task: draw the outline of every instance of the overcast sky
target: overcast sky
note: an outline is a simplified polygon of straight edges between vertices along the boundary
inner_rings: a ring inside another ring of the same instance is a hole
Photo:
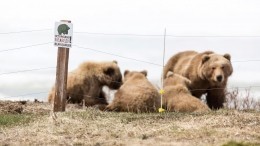
[[[47,43],[54,41],[54,25],[55,21],[64,20],[71,20],[74,26],[73,43],[74,47],[70,49],[69,71],[75,69],[81,62],[91,60],[97,61],[112,60],[117,60],[123,73],[125,69],[136,70],[147,70],[149,79],[152,81],[158,82],[160,78],[162,67],[154,64],[162,65],[163,49],[163,36],[152,36],[155,35],[163,35],[165,27],[167,35],[172,35],[166,37],[166,48],[165,63],[175,53],[186,50],[193,50],[197,51],[212,50],[220,54],[231,53],[234,69],[234,73],[230,79],[229,86],[260,86],[260,78],[259,74],[260,70],[260,37],[251,37],[254,36],[260,36],[260,0],[254,0],[167,0],[98,0],[92,1],[88,0],[80,1],[57,0],[53,1],[49,0],[40,1],[30,0],[9,0],[1,2],[0,16],[1,20],[0,27],[0,38],[1,42],[0,51],[2,50]],[[21,99],[28,97],[33,97],[43,99],[46,97],[48,91],[54,83],[57,52],[57,47],[53,47],[53,43],[43,45],[39,45],[5,52],[0,52],[0,98],[13,96],[17,96]],[[25,72],[14,74],[2,74],[8,72],[12,72],[22,70],[34,69],[35,68],[50,68],[44,70]],[[43,94],[20,96],[19,95],[34,93],[38,93],[43,91]],[[42,31],[15,33],[8,33],[12,32],[29,31],[32,30],[42,30]],[[107,35],[109,34],[140,34],[138,35]],[[195,37],[197,36],[227,36],[225,37]],[[129,58],[133,58],[134,60],[118,57],[118,55]],[[102,51],[110,54],[101,53],[95,51]],[[145,61],[150,63],[139,62],[135,60]],[[185,37],[172,37],[174,36],[187,36]],[[250,37],[237,37],[239,36],[252,36]],[[259,88],[254,88],[254,90],[259,90]],[[91,48],[91,50],[85,48]]]

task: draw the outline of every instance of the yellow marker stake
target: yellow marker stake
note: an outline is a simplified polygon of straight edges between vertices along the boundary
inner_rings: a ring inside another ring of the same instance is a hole
[[[165,112],[165,109],[162,108],[162,97],[164,93],[164,90],[162,89],[161,88],[159,92],[161,95],[161,108],[159,108],[159,113]]]
[[[161,88],[159,92],[162,96],[164,94],[164,90],[162,89]]]
[[[162,61],[163,65],[162,63],[163,66],[161,80],[161,88],[164,88],[163,87],[163,74],[164,64],[165,52],[165,48],[166,34],[166,29],[165,27],[164,36],[164,41],[163,56],[163,63]],[[161,107],[159,109],[159,113],[165,112],[165,109],[162,108],[163,102],[163,98],[164,90],[162,89],[160,89],[159,93],[161,94]]]
[[[161,108],[159,108],[159,113],[165,112],[165,109]]]

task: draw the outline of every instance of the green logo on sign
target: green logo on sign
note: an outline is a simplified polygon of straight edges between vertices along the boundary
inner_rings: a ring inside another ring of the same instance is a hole
[[[68,34],[68,30],[70,29],[68,25],[64,24],[62,24],[58,26],[58,31],[59,35],[64,34]]]

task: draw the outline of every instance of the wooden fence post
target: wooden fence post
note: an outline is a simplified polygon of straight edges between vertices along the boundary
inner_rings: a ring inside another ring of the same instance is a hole
[[[58,53],[57,62],[56,75],[55,92],[55,94],[53,110],[55,112],[61,111],[65,111],[66,102],[67,94],[67,84],[68,68],[69,52],[69,48],[59,47],[58,48]],[[61,22],[66,22],[71,23],[71,21],[65,20],[61,20]]]

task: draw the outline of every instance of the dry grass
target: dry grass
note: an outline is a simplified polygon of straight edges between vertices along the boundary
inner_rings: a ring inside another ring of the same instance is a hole
[[[22,106],[23,110],[22,114],[36,116],[30,120],[17,125],[8,126],[0,125],[0,145],[82,145],[93,145],[97,146],[102,145],[180,145],[213,145],[232,144],[231,140],[242,144],[246,144],[250,142],[250,144],[260,145],[260,115],[259,111],[254,111],[222,110],[214,111],[204,114],[162,113],[149,113],[143,114],[125,113],[105,112],[99,111],[93,108],[80,109],[72,105],[67,106],[67,111],[63,113],[57,113],[55,118],[50,112],[51,106],[46,103],[28,103]]]

